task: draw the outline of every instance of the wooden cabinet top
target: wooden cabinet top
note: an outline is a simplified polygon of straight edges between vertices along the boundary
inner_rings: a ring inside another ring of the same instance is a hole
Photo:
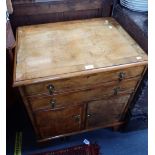
[[[14,86],[24,85],[39,82],[73,76],[76,76],[89,73],[96,71],[102,71],[127,65],[141,64],[142,63],[147,64],[147,56],[143,50],[140,47],[127,33],[113,18],[107,17],[109,18],[98,18],[83,20],[70,21],[37,25],[20,27],[18,28],[17,33],[16,40],[17,38],[17,44],[15,52],[14,75]]]

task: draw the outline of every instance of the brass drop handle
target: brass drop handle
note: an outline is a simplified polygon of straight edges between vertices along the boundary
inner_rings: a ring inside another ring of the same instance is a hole
[[[115,89],[114,87],[114,95],[118,95],[119,90],[120,92],[120,87],[116,87]]]
[[[55,89],[53,85],[51,85],[51,84],[47,86],[47,88],[49,92],[50,95],[53,95]]]
[[[76,121],[74,122],[79,122],[81,117],[80,115],[73,115],[72,118]]]
[[[88,119],[89,118],[92,117],[92,114],[87,114]]]
[[[120,72],[119,75],[119,81],[123,81],[121,80],[125,79],[126,73],[124,72]]]
[[[50,106],[53,110],[55,108],[56,104],[56,99],[51,99],[50,102]]]

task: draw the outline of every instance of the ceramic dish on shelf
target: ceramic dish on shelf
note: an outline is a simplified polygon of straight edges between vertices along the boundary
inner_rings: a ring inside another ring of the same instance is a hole
[[[125,7],[131,10],[141,12],[147,12],[148,10],[148,0],[120,0],[120,4]]]

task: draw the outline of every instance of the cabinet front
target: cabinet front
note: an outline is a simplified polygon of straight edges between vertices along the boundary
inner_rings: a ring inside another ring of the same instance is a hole
[[[125,80],[125,81],[120,83],[113,81],[115,82],[106,83],[105,85],[97,86],[93,88],[90,88],[88,89],[75,92],[69,92],[53,96],[47,95],[41,94],[43,95],[38,95],[31,97],[28,98],[29,102],[30,103],[33,110],[35,111],[40,109],[49,108],[58,108],[72,106],[78,103],[82,103],[91,101],[97,99],[107,98],[107,96],[112,97],[122,94],[127,93],[132,93],[134,90],[137,83],[138,78],[134,79],[136,78],[129,80]]]
[[[115,81],[121,82],[127,79],[135,77],[140,77],[144,69],[144,66],[136,66],[134,67],[133,67],[122,69],[111,71],[98,73],[90,74],[83,76],[74,77],[70,78],[67,78],[59,80],[46,82],[30,85],[24,87],[26,95],[29,96],[35,95],[38,94],[50,94],[48,95],[60,93],[73,90],[86,89],[93,86],[103,84],[108,82]]]
[[[83,107],[81,106],[74,106],[76,107],[61,108],[63,109],[53,110],[49,110],[39,111],[35,113],[35,117],[36,121],[41,137],[44,138],[52,137],[61,135],[77,131],[81,130],[83,121]]]
[[[88,103],[87,113],[86,128],[93,128],[101,126],[106,126],[111,125],[111,124],[119,121],[123,112],[125,107],[126,107],[128,100],[130,96],[131,95],[124,95],[126,96],[121,96],[115,97],[110,99],[102,100],[93,101]]]

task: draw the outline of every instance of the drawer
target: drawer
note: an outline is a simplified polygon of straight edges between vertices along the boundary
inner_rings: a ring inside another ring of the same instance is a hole
[[[101,99],[103,100],[92,101],[88,103],[87,114],[86,124],[86,128],[90,128],[102,126],[115,123],[116,122],[120,121],[122,113],[123,113],[126,106],[128,102],[130,95],[118,95],[120,96],[110,98],[110,99],[105,100]]]
[[[31,106],[34,111],[37,110],[47,108],[53,108],[51,109],[59,108],[67,106],[67,107],[70,106],[85,102],[86,102],[100,98],[103,98],[111,96],[116,96],[120,94],[127,93],[132,93],[134,90],[137,83],[138,79],[133,79],[131,80],[125,80],[122,82],[118,84],[116,81],[108,83],[104,84],[106,85],[102,85],[93,88],[80,91],[67,93],[55,95],[54,96],[44,95],[37,95],[32,97],[28,97],[29,102]]]
[[[104,72],[93,74],[77,77],[68,78],[59,80],[41,83],[30,85],[28,85],[24,87],[25,93],[27,96],[32,95],[45,93],[50,94],[56,94],[60,92],[64,92],[72,90],[76,90],[79,89],[79,90],[87,88],[101,83],[105,83],[111,81],[118,81],[120,82],[124,80],[129,78],[141,76],[142,73],[144,69],[144,66],[139,66],[135,67],[128,68],[112,71]]]
[[[39,111],[35,113],[34,114],[35,119],[42,138],[46,138],[56,136],[81,130],[83,122],[83,116],[84,110],[83,106],[76,106],[74,107],[64,108],[52,111],[53,110],[45,110]]]

